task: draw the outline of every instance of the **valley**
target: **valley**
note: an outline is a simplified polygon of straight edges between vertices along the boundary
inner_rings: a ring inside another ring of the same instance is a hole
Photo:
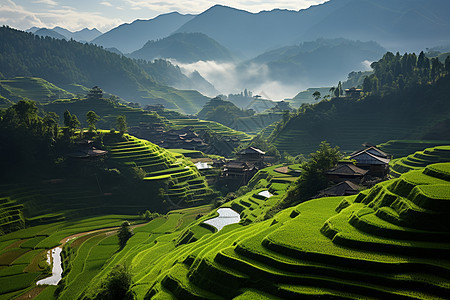
[[[334,0],[287,3],[263,11],[264,2],[236,2],[236,8],[215,3],[199,11],[204,3],[100,2],[68,7],[57,1],[22,2],[11,0],[0,8],[0,76],[0,299],[86,299],[297,299],[301,298],[360,299],[447,299],[450,292],[450,48],[447,0],[381,1]],[[27,9],[29,18],[19,18]]]

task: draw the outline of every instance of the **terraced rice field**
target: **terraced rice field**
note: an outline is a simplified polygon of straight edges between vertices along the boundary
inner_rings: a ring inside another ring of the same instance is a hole
[[[40,78],[26,77],[17,77],[13,79],[0,80],[0,86],[7,91],[2,91],[2,93],[7,92],[13,94],[15,99],[9,99],[17,101],[18,96],[23,99],[28,99],[36,101],[43,104],[48,103],[56,99],[66,99],[71,98],[75,95],[60,88],[45,80]],[[5,93],[5,97],[9,97]]]
[[[48,249],[58,246],[63,239],[74,234],[105,228],[118,227],[125,219],[135,223],[144,221],[136,216],[115,215],[105,216],[78,220],[57,222],[50,224],[42,225],[20,230],[4,235],[0,236],[0,299],[11,299],[26,292],[29,292],[35,288],[35,284],[38,280],[48,276],[51,269],[47,262],[47,253]],[[109,258],[117,249],[117,237],[113,235],[111,243],[97,242],[103,246],[110,245],[94,250],[89,250],[89,258],[83,259],[82,265],[87,266],[87,269],[83,267],[79,278],[89,279],[88,275],[92,273],[96,274],[100,271],[99,264]],[[104,233],[100,232],[86,238],[88,240],[94,237],[103,237]],[[43,299],[53,299],[53,287],[43,287],[52,291],[48,297]],[[74,260],[71,265],[79,265],[78,261]],[[37,290],[42,291],[42,287],[38,287]],[[87,242],[84,248],[89,248]],[[72,279],[66,278],[66,283]],[[95,265],[88,265],[91,263]]]
[[[356,105],[351,111],[344,102],[336,106],[339,112],[335,114],[338,118],[333,114],[321,116],[320,119],[309,120],[307,115],[297,119],[290,121],[286,127],[274,137],[272,141],[280,152],[286,151],[291,154],[308,154],[314,152],[321,141],[326,140],[332,145],[336,145],[340,147],[342,152],[350,152],[361,146],[361,144],[368,141],[375,144],[380,143],[389,139],[409,139],[421,136],[428,130],[431,125],[405,120],[396,116],[396,112],[393,110],[387,115],[381,115],[371,110],[358,110]],[[310,124],[314,124],[313,128]]]
[[[196,119],[171,119],[170,121],[175,129],[180,129],[186,127],[193,127],[193,131],[208,131],[208,130],[212,131],[219,136],[225,139],[236,139],[242,142],[246,142],[251,140],[252,136],[240,131],[235,130],[216,122],[212,121],[208,121]]]
[[[194,164],[182,155],[173,153],[150,142],[136,138],[130,135],[126,134],[123,141],[110,143],[107,145],[110,149],[111,158],[122,163],[142,168],[146,174],[144,178],[149,184],[166,182],[164,193],[166,199],[176,205],[181,205],[182,202],[192,204],[199,203],[209,196],[211,192],[204,177],[198,171]]]
[[[60,120],[62,120],[64,112],[67,109],[73,114],[77,115],[83,126],[87,126],[85,119],[86,113],[91,110],[101,117],[96,127],[106,129],[115,127],[116,119],[118,115],[123,115],[126,117],[128,126],[139,126],[141,123],[146,124],[153,124],[158,123],[165,124],[167,121],[153,112],[143,111],[142,109],[134,108],[121,104],[112,102],[107,99],[75,99],[73,100],[59,100],[48,104],[44,106],[44,110],[55,112],[60,116]]]
[[[420,151],[427,148],[432,148],[438,146],[450,145],[450,141],[440,141],[418,140],[390,140],[390,141],[380,144],[377,147],[383,151],[390,154],[395,159],[405,157],[415,152]]]
[[[390,166],[390,175],[395,178],[397,178],[401,175],[412,170],[418,170],[431,164],[443,162],[450,162],[450,146],[440,146],[432,148],[428,148],[422,151],[418,151],[405,157],[401,158],[391,161]]]
[[[331,297],[346,298],[377,298],[392,299],[419,298],[423,299],[446,298],[450,292],[450,227],[448,221],[450,214],[450,163],[431,165],[424,169],[409,172],[399,178],[382,183],[356,196],[324,198],[312,200],[282,211],[272,219],[247,225],[230,225],[217,233],[205,235],[200,239],[174,248],[146,271],[148,277],[135,268],[136,280],[134,289],[141,298],[145,292],[145,299],[174,297],[182,299],[193,298],[224,299],[236,298],[259,299],[261,295],[267,298]]]

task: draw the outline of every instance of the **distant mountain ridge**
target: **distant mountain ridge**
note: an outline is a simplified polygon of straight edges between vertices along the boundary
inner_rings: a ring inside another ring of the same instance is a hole
[[[157,58],[171,58],[183,63],[190,63],[202,60],[206,61],[210,60],[219,61],[228,61],[233,60],[233,56],[230,51],[220,44],[206,35],[201,33],[176,33],[160,40],[147,42],[142,48],[130,54],[129,57],[150,60]]]
[[[71,38],[77,41],[84,42],[88,42],[94,39],[102,34],[100,31],[95,28],[91,29],[85,28],[81,30],[73,32],[61,27],[57,26],[52,29],[47,28],[43,28],[33,27],[25,31],[36,34],[40,36],[49,36],[54,38],[70,40]]]
[[[143,47],[145,43],[151,40],[155,40],[167,37],[182,25],[194,17],[193,15],[184,15],[176,12],[166,14],[162,14],[150,20],[136,20],[129,24],[123,24],[103,34],[92,41],[92,43],[108,48],[114,47],[124,53],[130,53]]]
[[[266,66],[271,80],[275,80],[288,84],[294,84],[298,82],[307,82],[308,86],[325,85],[331,85],[343,79],[349,73],[355,70],[362,70],[368,67],[363,65],[364,60],[368,63],[380,59],[387,50],[375,42],[368,42],[354,41],[341,38],[334,39],[319,39],[314,41],[301,43],[300,45],[283,47],[275,50],[264,53],[253,59],[241,65],[240,68],[244,69],[253,64],[261,65],[262,64]]]
[[[421,48],[450,40],[448,33],[450,29],[450,19],[446,16],[450,8],[450,1],[442,0],[421,1],[417,0],[381,0],[376,2],[364,0],[332,0],[300,11],[281,10],[263,11],[255,14],[221,5],[216,5],[197,16],[179,28],[176,32],[201,32],[206,34],[233,51],[240,52],[246,56],[251,57],[272,49],[281,47],[319,38],[330,38],[341,37],[356,40],[373,40],[390,48],[402,50]]]

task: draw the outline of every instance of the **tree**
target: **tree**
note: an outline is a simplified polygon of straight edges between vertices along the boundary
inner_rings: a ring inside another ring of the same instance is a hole
[[[129,222],[128,221],[124,221],[121,225],[118,231],[119,244],[120,248],[123,248],[126,244],[133,234],[133,231]]]
[[[99,120],[100,117],[93,111],[88,111],[86,114],[86,120],[88,124],[89,128],[89,131],[92,131],[96,129],[96,124]]]
[[[342,155],[339,150],[339,147],[332,148],[328,142],[324,141],[320,143],[319,148],[316,152],[310,154],[311,158],[310,160],[302,165],[302,173],[294,186],[290,188],[281,202],[275,209],[285,208],[295,203],[306,201],[315,195],[321,190],[327,187],[327,180],[325,174],[325,172],[334,166],[341,159]]]
[[[331,87],[329,90],[329,92],[333,95],[334,95],[336,88],[337,87]]]
[[[123,135],[126,131],[127,133],[127,125],[126,116],[124,115],[118,115],[116,119],[116,124],[120,133],[121,134]]]
[[[94,299],[103,300],[112,300],[116,299],[127,300],[135,299],[135,295],[130,289],[132,282],[132,276],[130,272],[126,266],[120,265],[116,265],[111,271],[101,285],[100,290]]]
[[[318,91],[316,91],[312,94],[316,101],[319,99],[320,99],[321,95],[322,94]]]

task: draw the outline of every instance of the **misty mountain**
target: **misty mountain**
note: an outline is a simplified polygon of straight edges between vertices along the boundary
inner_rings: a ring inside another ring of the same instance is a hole
[[[376,1],[346,0],[331,0],[340,4],[336,8],[333,13],[328,15],[312,26],[304,34],[299,35],[298,42],[319,37],[329,38],[336,37],[344,37],[352,39],[368,40],[375,40],[387,48],[395,50],[423,50],[426,46],[439,44],[443,42],[450,42],[450,20],[447,15],[450,10],[450,1],[444,0],[431,0],[427,1],[415,0],[380,0]]]
[[[308,86],[323,86],[332,85],[346,77],[349,72],[356,70],[362,70],[368,67],[370,62],[380,59],[386,51],[385,49],[375,42],[369,42],[353,41],[340,38],[338,39],[320,39],[310,42],[305,42],[297,46],[290,46],[281,48],[267,52],[241,65],[240,68],[247,69],[253,66],[259,66],[263,65],[266,69],[267,75],[270,80],[278,81],[288,84],[295,84],[299,82],[307,83]],[[253,79],[258,80],[259,76]]]
[[[84,42],[88,42],[97,37],[103,34],[95,28],[91,29],[85,28],[81,30],[73,32],[61,27],[57,26],[52,29],[45,28],[33,27],[25,31],[42,36],[48,36],[60,39],[64,39],[68,40],[72,38],[77,41]]]
[[[176,32],[202,32],[217,41],[232,51],[251,57],[273,49],[319,38],[333,38],[340,37],[356,40],[373,40],[396,51],[413,50],[422,49],[427,46],[449,42],[450,20],[447,15],[450,10],[450,0],[432,0],[428,1],[410,0],[382,0],[378,1],[358,0],[331,0],[323,4],[314,6],[307,9],[298,11],[280,10],[264,11],[257,13],[252,13],[220,5],[216,5],[195,17],[179,28]]]
[[[157,58],[170,58],[182,63],[189,63],[196,62],[201,60],[206,61],[212,60],[221,62],[233,60],[233,56],[230,51],[220,44],[206,35],[201,33],[177,33],[165,38],[155,41],[149,41],[140,49],[130,54],[129,57],[150,60]]]
[[[35,31],[34,34],[43,37],[49,37],[59,39],[67,39],[67,37],[53,30],[45,28],[42,28]]]
[[[103,34],[92,41],[92,43],[108,48],[114,47],[125,53],[130,53],[143,47],[146,42],[163,38],[171,34],[182,25],[194,17],[193,15],[184,15],[174,12],[173,13],[163,14],[149,20],[137,20],[129,24],[123,24]]]
[[[158,74],[166,70],[155,66],[155,74],[150,74],[138,65],[136,61],[122,55],[118,55],[91,44],[55,39],[44,38],[7,27],[0,27],[0,69],[2,74],[6,79],[20,76],[31,77],[40,77],[58,86],[64,86],[70,84],[79,84],[86,87],[99,86],[107,92],[117,95],[128,101],[139,103],[143,106],[150,104],[162,104],[171,109],[175,109],[188,114],[196,113],[206,102],[208,98],[193,90],[178,90],[163,84],[157,81]]]
[[[219,93],[211,83],[206,80],[196,71],[186,75],[181,71],[180,67],[174,65],[169,61],[161,59],[157,59],[153,61],[139,60],[135,61],[156,81],[162,84],[179,89],[188,90],[196,90],[212,97],[218,95]]]

